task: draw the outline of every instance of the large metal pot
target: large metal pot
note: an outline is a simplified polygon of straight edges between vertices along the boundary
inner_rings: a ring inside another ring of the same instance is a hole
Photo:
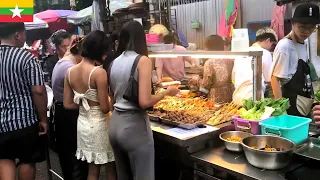
[[[223,140],[226,148],[227,149],[231,151],[238,152],[242,152],[243,150],[241,143],[242,142],[235,142],[227,141],[226,139],[231,137],[232,136],[238,137],[242,139],[243,139],[249,136],[252,136],[252,134],[244,132],[238,131],[226,131],[228,132],[221,133],[219,137],[220,137],[221,140]]]
[[[294,147],[295,149],[295,143],[287,139],[275,136],[259,135],[261,136],[254,136],[248,137],[243,139],[241,144],[242,144],[245,155],[249,163],[254,166],[259,168],[266,169],[274,170],[275,169],[279,169],[283,168],[289,164],[292,158]],[[278,149],[281,151],[265,151],[260,149],[267,147],[266,146]],[[258,149],[251,148],[254,146],[258,147]]]

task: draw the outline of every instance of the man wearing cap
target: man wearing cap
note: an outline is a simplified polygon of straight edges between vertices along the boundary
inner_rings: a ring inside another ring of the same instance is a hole
[[[307,46],[305,42],[314,31],[316,29],[316,25],[320,23],[319,10],[319,6],[309,3],[305,3],[296,7],[292,21],[292,30],[284,39],[280,40],[275,49],[273,57],[272,72],[271,83],[275,99],[276,98],[289,98],[290,102],[290,108],[286,111],[290,115],[300,116],[304,117],[309,116],[312,104],[313,103],[312,76],[314,68],[309,60]]]

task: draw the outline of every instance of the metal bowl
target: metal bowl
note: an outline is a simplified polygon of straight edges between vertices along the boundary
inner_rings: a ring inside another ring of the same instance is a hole
[[[283,168],[289,164],[292,158],[294,147],[295,149],[295,143],[287,139],[275,136],[260,135],[258,136],[254,136],[248,137],[243,139],[241,144],[242,144],[245,155],[249,163],[254,166],[259,168],[272,170],[279,169]],[[281,151],[265,151],[260,149],[267,147],[266,146],[278,149]],[[253,146],[259,147],[257,149],[251,148]]]
[[[226,149],[227,149],[231,151],[238,152],[242,152],[243,150],[241,143],[242,142],[235,142],[227,141],[226,139],[232,136],[234,136],[238,137],[242,139],[247,137],[252,136],[252,134],[244,132],[238,131],[226,131],[228,132],[221,133],[220,136],[219,136],[222,141],[223,139]]]

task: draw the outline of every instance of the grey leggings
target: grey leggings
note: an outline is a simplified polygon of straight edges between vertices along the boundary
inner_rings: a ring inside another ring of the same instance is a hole
[[[155,180],[154,169],[154,142],[152,132],[147,114],[141,111],[130,111],[124,112],[114,111],[111,118],[110,122],[109,135],[110,141],[114,152],[116,165],[117,174],[118,180]]]

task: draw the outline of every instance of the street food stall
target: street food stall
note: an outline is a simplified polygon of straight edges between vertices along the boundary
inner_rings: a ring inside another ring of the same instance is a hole
[[[197,97],[194,93],[181,91],[178,97],[167,97],[154,106],[154,110],[149,112],[150,119],[155,141],[156,155],[156,165],[160,168],[156,168],[157,178],[161,179],[165,178],[173,178],[172,174],[176,174],[176,177],[186,179],[193,177],[187,174],[193,171],[193,161],[190,155],[194,153],[216,144],[216,138],[222,132],[233,129],[232,118],[241,107],[231,102],[226,104],[218,104],[204,97]],[[253,57],[254,72],[253,76],[254,84],[254,100],[260,100],[261,78],[262,73],[261,66],[261,58],[262,52],[245,52],[211,51],[195,51],[173,52],[167,51],[156,51],[148,53],[150,58],[188,56],[195,58],[229,58],[246,57],[250,56]],[[170,172],[170,177],[166,176],[162,173],[164,170]]]
[[[160,179],[187,179],[206,180],[235,179],[270,180],[301,179],[300,171],[312,174],[319,173],[313,166],[319,162],[313,160],[319,160],[318,139],[309,137],[310,135],[319,136],[319,129],[311,125],[311,119],[285,115],[289,104],[288,99],[283,98],[276,100],[268,98],[261,99],[261,58],[262,52],[198,51],[172,52],[167,51],[150,52],[149,58],[166,57],[189,56],[195,58],[226,58],[233,59],[239,57],[252,57],[253,71],[253,99],[244,99],[244,106],[238,106],[232,102],[224,104],[218,104],[204,97],[199,97],[190,91],[181,91],[177,97],[167,97],[155,105],[153,111],[149,111],[149,116],[154,134],[156,153],[156,176]],[[169,176],[163,172],[168,172]]]

